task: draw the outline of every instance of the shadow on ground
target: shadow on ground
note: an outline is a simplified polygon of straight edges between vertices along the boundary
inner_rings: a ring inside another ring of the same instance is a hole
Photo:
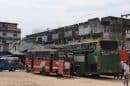
[[[71,77],[66,77],[54,75],[45,74],[47,75],[39,74],[33,73],[36,75],[43,76],[50,77],[63,80],[70,79],[71,80],[84,78],[85,79],[90,79],[99,80],[113,82],[113,81],[116,82],[122,82],[122,80],[120,79],[114,79],[114,77],[112,76],[103,76],[103,75],[99,77],[89,76],[74,76],[70,78]]]

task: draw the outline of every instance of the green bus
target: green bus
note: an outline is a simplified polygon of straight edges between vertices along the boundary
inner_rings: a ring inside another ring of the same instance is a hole
[[[118,43],[117,41],[109,40],[92,40],[94,41],[90,41],[84,42],[76,43],[65,45],[64,44],[64,48],[68,49],[72,51],[73,51],[74,55],[74,62],[75,74],[80,75],[108,75],[109,74],[113,75],[119,73],[120,73],[120,59],[118,49]]]

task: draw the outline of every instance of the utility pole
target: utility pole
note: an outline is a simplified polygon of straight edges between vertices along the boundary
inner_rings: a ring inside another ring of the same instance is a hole
[[[126,17],[130,16],[130,14],[123,14],[125,15],[121,15],[121,22],[122,20],[121,24],[122,36],[122,41],[121,46],[122,44],[122,49],[126,49],[125,43],[126,39],[125,41],[126,37],[126,27],[124,27],[124,24],[125,20],[124,22],[125,18],[124,20],[123,17],[128,18]],[[127,73],[126,77],[126,81],[125,79],[126,83],[126,84],[124,85],[129,86],[129,78]],[[129,65],[129,57],[128,59],[128,67]]]

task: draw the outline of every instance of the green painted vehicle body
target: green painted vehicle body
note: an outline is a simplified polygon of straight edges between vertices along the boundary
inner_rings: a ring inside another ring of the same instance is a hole
[[[96,67],[95,72],[101,74],[116,73],[120,72],[120,61],[119,54],[114,54],[116,53],[112,54],[108,54],[104,55],[100,52],[95,52],[93,53],[88,55],[88,61],[89,67],[91,64],[95,64],[96,65],[95,69]],[[89,71],[89,72],[93,72],[90,68]]]
[[[75,73],[80,74],[78,75],[83,75],[90,74],[88,75],[95,74],[112,74],[119,73],[121,69],[120,66],[120,58],[118,50],[118,41],[112,40],[108,39],[110,40],[104,40],[100,39],[98,40],[84,41],[84,42],[69,44],[71,45],[66,45],[65,48],[70,49],[72,52],[73,50],[74,55],[74,59]]]
[[[120,71],[120,59],[118,54],[105,54],[107,55],[100,53],[102,52],[95,52],[97,51],[93,52],[88,52],[87,56],[86,54],[85,56],[85,51],[80,51],[82,52],[78,51],[80,52],[74,54],[77,56],[79,56],[79,58],[83,56],[84,56],[84,62],[83,60],[79,62],[75,61],[75,66],[78,66],[78,72],[80,75],[95,74],[110,74],[119,73]],[[78,54],[81,53],[83,54]]]

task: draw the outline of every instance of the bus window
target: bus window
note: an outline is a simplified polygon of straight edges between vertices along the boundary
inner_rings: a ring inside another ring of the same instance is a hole
[[[67,58],[73,58],[73,53],[68,52],[67,54]]]
[[[26,59],[32,59],[33,56],[32,53],[28,53]]]
[[[96,48],[96,43],[90,43],[89,48],[90,49],[91,49],[95,50]]]
[[[50,56],[50,52],[49,51],[47,52],[43,52],[43,57],[45,60],[49,60]]]
[[[26,59],[31,59],[32,58],[32,54],[29,52],[28,54],[27,52]]]
[[[66,57],[65,52],[59,52],[59,56],[58,54],[59,59],[62,59]]]
[[[118,44],[117,41],[102,41],[101,40],[100,45],[103,50],[116,50],[118,48]]]
[[[39,60],[43,60],[44,59],[43,56],[42,52],[38,52],[37,55],[37,59]]]
[[[58,54],[58,52],[54,52],[53,57],[54,55],[53,59],[55,60],[58,60],[59,59]]]
[[[40,56],[39,52],[37,52],[34,54],[35,60],[40,60]]]
[[[91,53],[95,52],[96,48],[96,43],[90,43],[89,46],[89,53]]]

